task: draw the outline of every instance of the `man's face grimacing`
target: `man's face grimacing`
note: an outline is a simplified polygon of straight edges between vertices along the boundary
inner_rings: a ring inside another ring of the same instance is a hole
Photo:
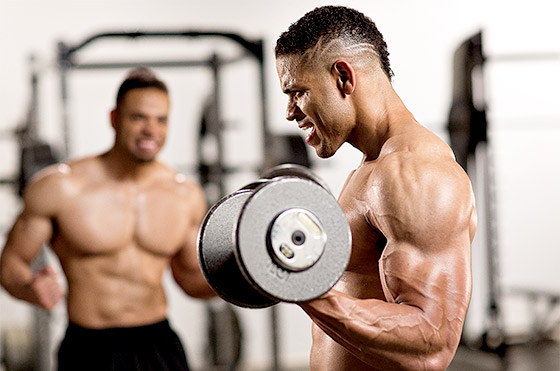
[[[120,103],[118,108],[112,113],[112,124],[116,131],[116,145],[122,149],[137,161],[144,162],[153,161],[161,150],[166,140],[169,105],[168,94],[156,88],[136,88],[127,92]]]
[[[288,96],[286,115],[288,121],[296,121],[300,129],[310,130],[305,140],[307,144],[315,148],[317,155],[322,158],[330,158],[347,139],[350,132],[348,117],[344,112],[343,108],[347,106],[343,100],[343,96],[337,87],[337,81],[329,71],[320,69],[301,62],[302,57],[295,55],[286,55],[277,57],[276,64],[282,92]]]

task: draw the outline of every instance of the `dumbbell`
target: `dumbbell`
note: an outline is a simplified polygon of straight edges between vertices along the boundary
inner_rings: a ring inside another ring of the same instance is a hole
[[[343,273],[350,257],[351,247],[351,232],[344,213],[324,182],[307,168],[299,165],[280,165],[266,172],[257,180],[224,197],[209,209],[200,227],[197,244],[199,264],[208,283],[221,298],[237,306],[249,308],[264,308],[281,302],[299,302],[314,299],[331,289]]]

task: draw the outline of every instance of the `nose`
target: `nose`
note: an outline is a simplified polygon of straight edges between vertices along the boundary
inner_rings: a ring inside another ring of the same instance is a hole
[[[151,136],[149,137],[155,136],[156,133],[158,129],[158,125],[157,120],[149,120],[151,119],[147,120],[146,121],[142,128],[142,133],[147,136]]]
[[[296,104],[292,101],[290,101],[287,106],[286,113],[286,119],[289,121],[297,120],[296,121],[303,119],[305,115]]]

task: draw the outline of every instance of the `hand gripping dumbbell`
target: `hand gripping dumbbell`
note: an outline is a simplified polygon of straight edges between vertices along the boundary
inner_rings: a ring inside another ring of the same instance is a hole
[[[303,166],[290,164],[275,167],[264,173],[261,178],[224,197],[210,208],[201,225],[198,237],[198,255],[200,266],[207,281],[221,298],[237,306],[252,308],[265,308],[281,301],[290,302],[306,301],[319,297],[333,287],[345,270],[351,251],[351,234],[347,220],[337,201],[320,178]]]

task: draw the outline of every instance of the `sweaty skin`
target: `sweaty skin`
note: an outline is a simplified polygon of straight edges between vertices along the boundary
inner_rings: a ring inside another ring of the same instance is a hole
[[[300,128],[311,130],[306,140],[322,158],[332,156],[345,141],[363,152],[363,161],[349,176],[339,196],[339,202],[347,217],[352,233],[353,242],[351,259],[343,276],[333,289],[319,298],[299,305],[313,320],[313,341],[310,359],[310,369],[319,371],[400,370],[445,370],[455,354],[471,294],[470,246],[476,229],[476,214],[472,189],[468,177],[456,162],[451,149],[439,138],[416,122],[392,88],[391,83],[379,67],[358,68],[344,59],[335,61],[330,71],[305,65],[298,56],[288,55],[277,58],[277,68],[282,88],[288,96],[287,120],[296,120]]]
[[[102,328],[135,326],[157,322],[166,318],[167,306],[162,280],[163,273],[170,265],[175,279],[188,295],[202,298],[214,296],[199,270],[196,253],[196,233],[206,210],[206,202],[200,187],[154,158],[165,142],[167,123],[168,99],[166,94],[154,88],[129,90],[121,108],[112,112],[112,123],[116,131],[115,146],[105,154],[75,160],[48,168],[38,175],[27,187],[24,194],[24,208],[10,232],[1,259],[1,283],[11,294],[48,310],[63,298],[63,292],[52,268],[48,267],[33,275],[30,265],[45,243],[49,243],[60,262],[68,283],[67,302],[68,317],[71,322],[87,328]]]

